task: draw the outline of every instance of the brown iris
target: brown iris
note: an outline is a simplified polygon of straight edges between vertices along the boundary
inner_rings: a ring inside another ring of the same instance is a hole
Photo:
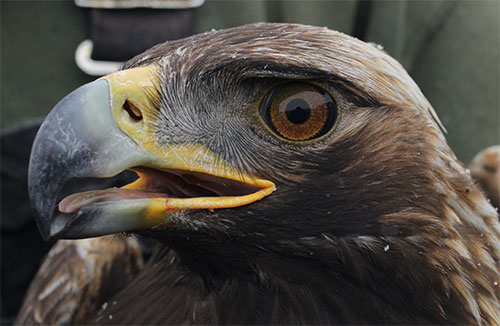
[[[313,139],[326,134],[334,125],[337,115],[337,108],[336,103],[328,93],[322,89],[312,84],[292,82],[278,85],[269,91],[264,98],[261,105],[260,110],[261,115],[271,129],[281,136],[289,140],[296,141],[303,141]]]

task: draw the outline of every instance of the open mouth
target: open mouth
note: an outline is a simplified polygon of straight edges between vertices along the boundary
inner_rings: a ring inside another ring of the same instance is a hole
[[[233,174],[221,176],[205,173],[171,169],[159,169],[141,166],[130,168],[139,176],[137,180],[121,188],[110,188],[102,190],[95,190],[72,194],[66,197],[59,203],[58,208],[61,213],[72,214],[77,212],[83,207],[98,203],[138,199],[163,199],[165,203],[165,209],[211,209],[235,207],[245,205],[260,199],[274,191],[274,184],[266,180],[243,177],[237,174]]]
[[[221,158],[202,142],[191,142],[191,138],[184,139],[180,130],[166,130],[162,137],[158,138],[157,105],[162,101],[159,93],[161,68],[155,65],[133,68],[112,74],[85,85],[70,93],[54,107],[43,123],[35,139],[29,165],[28,185],[31,202],[38,226],[44,238],[76,239],[122,232],[132,232],[165,228],[172,226],[190,227],[190,216],[197,220],[202,214],[191,214],[186,211],[196,210],[232,208],[251,204],[273,193],[275,189],[274,183],[240,171]],[[140,177],[135,181],[118,182],[118,177],[131,171]],[[135,109],[130,108],[127,103],[134,103]],[[169,141],[171,135],[176,141]]]

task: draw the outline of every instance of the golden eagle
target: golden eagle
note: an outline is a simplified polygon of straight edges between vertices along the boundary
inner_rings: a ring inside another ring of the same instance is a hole
[[[158,45],[129,61],[122,70],[79,88],[62,100],[47,117],[34,142],[29,173],[29,190],[41,232],[45,238],[77,239],[124,232],[156,239],[162,246],[140,271],[99,305],[77,322],[88,324],[459,324],[500,325],[500,226],[495,209],[487,202],[447,144],[432,107],[400,64],[375,46],[329,29],[301,25],[261,23],[207,33]],[[66,184],[80,178],[113,176],[127,169],[135,171],[139,179],[123,187],[79,193],[60,198]],[[36,302],[25,302],[22,322],[36,323],[29,310]],[[55,271],[65,266],[61,263],[45,267]],[[49,310],[65,297],[56,297]],[[122,281],[118,275],[105,282]]]

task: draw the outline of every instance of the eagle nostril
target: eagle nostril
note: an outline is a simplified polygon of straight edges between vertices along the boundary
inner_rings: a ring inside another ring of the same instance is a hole
[[[140,121],[144,118],[143,117],[141,110],[136,106],[132,103],[130,101],[126,100],[122,107],[128,114],[132,120],[136,121]]]

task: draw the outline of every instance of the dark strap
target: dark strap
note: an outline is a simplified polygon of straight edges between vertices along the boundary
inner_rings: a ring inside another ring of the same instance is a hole
[[[369,0],[359,0],[356,7],[355,18],[352,34],[355,37],[361,40],[365,41],[366,34],[369,24],[373,1]]]
[[[90,9],[90,36],[93,43],[93,51],[91,57],[94,60],[109,61],[125,61],[155,45],[169,40],[173,40],[186,37],[192,34],[193,30],[193,13],[192,9],[181,9],[177,10],[136,8],[137,9]]]

